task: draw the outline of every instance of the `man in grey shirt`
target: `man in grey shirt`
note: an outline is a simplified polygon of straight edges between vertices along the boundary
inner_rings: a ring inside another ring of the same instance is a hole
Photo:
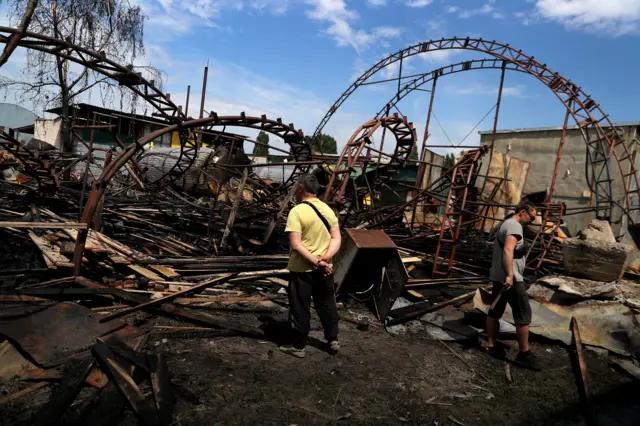
[[[505,354],[504,350],[496,346],[496,340],[499,330],[499,320],[504,313],[507,303],[511,306],[518,339],[519,351],[516,361],[528,367],[537,368],[537,363],[534,355],[530,351],[528,342],[529,326],[531,319],[531,309],[523,277],[526,260],[526,250],[523,235],[523,227],[532,222],[536,216],[536,208],[531,204],[522,201],[516,208],[514,215],[503,222],[496,233],[490,274],[490,278],[493,283],[493,296],[495,301],[488,313],[486,324],[488,339],[486,352],[493,356],[504,358]]]

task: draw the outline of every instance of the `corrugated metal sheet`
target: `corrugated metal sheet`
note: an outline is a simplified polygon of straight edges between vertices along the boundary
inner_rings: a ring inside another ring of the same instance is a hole
[[[158,180],[172,168],[177,163],[180,153],[180,149],[172,148],[155,148],[142,153],[138,161],[142,165],[148,167],[144,180],[153,182]],[[209,162],[214,162],[218,161],[214,155],[214,150],[207,148],[201,148],[195,162],[183,177],[175,182],[176,185],[187,191],[202,192],[210,192],[207,177],[201,170]]]

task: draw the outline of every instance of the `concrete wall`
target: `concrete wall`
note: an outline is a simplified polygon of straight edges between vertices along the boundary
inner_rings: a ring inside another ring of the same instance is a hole
[[[531,163],[531,167],[524,190],[524,194],[547,190],[551,184],[558,146],[561,136],[561,129],[539,130],[533,129],[497,132],[494,149]],[[586,160],[586,145],[581,132],[577,129],[569,129],[566,137],[553,197],[554,201],[564,202],[568,209],[576,207],[588,207],[596,204],[586,180],[585,166]],[[624,187],[621,173],[616,161],[612,159],[610,170],[614,199],[620,201],[624,206]],[[583,229],[595,217],[594,213],[580,214],[565,217],[570,232],[574,235],[579,230]],[[620,126],[624,131],[629,151],[637,150],[633,141],[637,133],[637,125]],[[623,225],[623,216],[620,209],[615,209],[612,226],[615,234],[619,235]],[[489,144],[493,136],[489,133],[481,133],[481,144]],[[484,164],[482,174],[486,174],[486,164]]]
[[[60,134],[61,122],[61,118],[55,119],[40,119],[36,120],[34,128],[34,137],[54,146],[61,151],[62,147],[62,142]]]

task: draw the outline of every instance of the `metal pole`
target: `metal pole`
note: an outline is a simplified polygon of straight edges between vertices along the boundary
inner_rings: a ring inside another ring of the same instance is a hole
[[[495,114],[489,153],[489,162],[487,168],[487,175],[491,175],[489,173],[493,155],[496,136],[497,132],[497,128],[501,104],[501,101],[504,84],[505,74],[506,68],[506,64],[507,63],[503,62],[501,73],[501,75]],[[485,178],[480,193],[480,197],[484,192],[487,182],[490,178]],[[485,224],[485,220],[483,218],[482,227],[484,228]],[[484,213],[486,213],[489,211],[490,207],[487,207]]]
[[[429,106],[422,143],[419,156],[419,161],[420,161],[417,173],[415,186],[423,190],[424,180],[424,176],[425,166],[424,162],[426,147],[426,142],[429,136],[430,121],[431,119],[433,108],[436,89],[437,75],[433,80]],[[417,212],[417,201],[414,205],[410,229],[412,231],[414,226],[415,216]],[[411,197],[417,196],[415,190]]]
[[[208,66],[206,66],[204,70],[204,74],[202,87],[201,102],[199,118],[203,118],[204,112],[204,107],[206,96],[206,90],[208,75]],[[202,138],[202,133],[199,133],[197,137],[197,149],[201,148]]]
[[[551,203],[553,194],[554,193],[556,181],[559,169],[559,165],[561,158],[566,137],[566,133],[571,110],[567,109],[563,126],[562,133],[556,156],[556,161],[552,178],[552,181],[550,186],[545,200],[545,204]]]
[[[496,109],[494,117],[494,124],[493,128],[491,141],[489,155],[489,167],[491,162],[491,157],[493,153],[496,136],[497,132],[497,128],[500,110],[501,104],[501,100],[503,91],[505,75],[506,68],[505,67],[506,64],[503,62],[501,74],[500,84],[499,86],[498,97],[496,105]]]
[[[187,90],[186,98],[185,115],[186,116],[188,117],[188,113],[190,96],[190,85],[188,85]]]
[[[94,135],[95,129],[91,127],[90,139],[84,172],[81,194],[79,205],[79,216],[82,215],[86,185],[91,162],[93,161],[93,151]],[[93,118],[92,124],[95,125],[95,114]]]

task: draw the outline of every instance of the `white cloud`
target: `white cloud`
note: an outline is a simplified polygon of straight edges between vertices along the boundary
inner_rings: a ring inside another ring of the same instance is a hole
[[[478,8],[464,9],[457,6],[450,6],[446,8],[446,12],[452,14],[456,14],[457,12],[459,18],[463,19],[467,19],[476,16],[483,15],[487,15],[494,19],[504,19],[505,15],[499,10],[495,6],[497,0],[488,0]]]
[[[460,11],[459,18],[466,19],[477,15],[488,14],[493,13],[494,9],[492,2],[488,2],[479,8],[471,9],[464,9]]]
[[[475,83],[464,87],[457,87],[452,91],[458,95],[498,95],[498,87]],[[507,86],[503,87],[502,95],[506,97],[509,96],[522,98],[526,97],[526,85],[518,85],[516,86]]]
[[[345,0],[306,0],[306,3],[312,6],[312,10],[307,12],[307,16],[312,20],[329,23],[329,27],[324,32],[329,35],[337,42],[338,46],[351,46],[358,52],[362,52],[381,39],[397,37],[400,33],[400,29],[389,27],[380,27],[371,31],[356,29],[351,26],[351,22],[357,21],[359,17],[358,13],[354,10],[348,9]]]
[[[386,6],[387,4],[387,0],[366,0],[368,5],[375,7]]]
[[[403,30],[401,28],[393,27],[378,27],[374,29],[374,34],[380,37],[389,38],[394,38],[398,37],[402,34]]]
[[[539,17],[540,16],[536,13],[522,12],[515,12],[513,15],[516,19],[520,20],[520,21],[523,25],[528,26],[537,22]]]
[[[276,15],[283,15],[288,11],[290,4],[289,0],[251,0],[250,4],[249,4],[251,8],[264,13],[270,13]]]
[[[306,135],[311,135],[334,100],[331,93],[328,100],[305,88],[298,87],[279,79],[269,78],[259,73],[233,63],[211,61],[209,68],[209,81],[204,110],[208,113],[214,110],[219,116],[228,115],[238,115],[243,111],[249,116],[259,116],[265,113],[269,119],[281,118],[285,124],[294,123],[296,129],[302,129]],[[183,104],[186,97],[185,81],[194,81],[194,70],[197,70],[196,86],[192,86],[189,107],[189,115],[196,118],[199,112],[201,95],[199,89],[203,63],[190,61],[191,55],[175,55],[166,91],[171,93],[172,100],[177,104]],[[324,132],[335,136],[340,148],[361,124],[372,117],[352,112],[345,104],[328,124]],[[254,138],[258,133],[244,129],[228,129],[226,130]],[[284,143],[272,137],[270,143],[275,142],[274,146],[285,147]]]
[[[198,26],[202,25],[220,28],[221,18],[224,12],[256,11],[260,13],[269,13],[275,15],[281,15],[288,12],[292,0],[171,0],[129,0],[134,4],[141,6],[148,19],[146,24],[153,36],[154,41],[167,40],[176,34],[183,35],[195,31]]]
[[[420,54],[421,59],[426,62],[437,64],[451,63],[451,58],[456,55],[460,54],[462,52],[459,50],[436,50]]]
[[[580,29],[588,31],[595,31],[616,36],[640,32],[640,0],[537,0],[535,10],[543,17],[560,23],[571,29]]]
[[[434,1],[432,0],[412,0],[408,2],[405,4],[409,7],[418,8],[425,7],[429,5]]]

